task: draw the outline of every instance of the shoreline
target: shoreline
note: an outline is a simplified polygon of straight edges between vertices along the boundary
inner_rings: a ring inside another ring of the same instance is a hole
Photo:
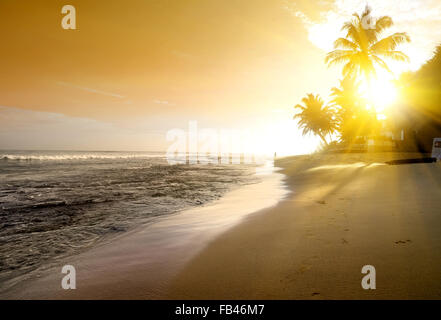
[[[261,181],[233,188],[219,199],[199,207],[190,208],[164,217],[160,217],[148,225],[142,226],[92,247],[82,253],[62,259],[44,268],[39,269],[12,280],[7,289],[0,292],[0,297],[4,299],[128,299],[151,299],[163,295],[165,283],[176,274],[179,269],[219,235],[261,209],[275,205],[288,192],[283,183],[284,176],[270,166],[257,169],[255,174],[261,177]],[[61,290],[61,267],[66,264],[74,265],[77,273],[77,290]],[[140,280],[146,290],[131,285],[149,274],[149,279]],[[251,203],[247,200],[256,194],[261,196]]]
[[[298,156],[278,159],[275,165],[282,168],[283,180],[288,189],[286,197],[267,208],[250,212],[234,223],[228,223],[222,228],[215,224],[216,233],[203,236],[194,227],[185,241],[176,241],[183,235],[174,228],[169,229],[175,238],[155,238],[159,245],[152,245],[152,235],[146,229],[76,257],[77,271],[77,290],[60,290],[61,266],[50,275],[23,284],[1,294],[2,298],[13,299],[227,299],[441,299],[441,220],[439,192],[441,188],[441,163],[400,165],[386,165],[385,161],[411,157],[409,153],[373,154],[350,154]],[[361,286],[361,268],[369,264],[376,268],[377,290],[363,290]],[[248,211],[259,195],[253,189],[247,194],[236,194],[247,204],[243,209]],[[234,200],[223,197],[226,207],[218,212],[222,217]],[[206,211],[209,205],[198,210]]]
[[[222,234],[194,259],[185,268],[173,281],[163,298],[170,299],[441,299],[441,218],[439,193],[441,189],[441,163],[391,166],[385,165],[385,161],[410,157],[409,153],[403,154],[386,154],[366,154],[318,155],[280,159],[276,165],[285,168],[282,172],[288,176],[287,182],[293,193],[275,207],[263,210],[234,228]],[[364,275],[360,272],[365,264],[376,267],[376,290],[363,290],[360,283]]]
[[[192,208],[201,207],[221,198],[228,192],[249,184],[258,183],[261,179],[255,176],[255,166],[223,165],[169,165],[163,156],[159,157],[125,160],[113,158],[109,160],[105,154],[101,154],[102,159],[74,160],[8,161],[0,163],[0,178],[5,182],[0,188],[0,208],[2,220],[0,224],[0,237],[2,244],[0,248],[0,292],[16,281],[25,277],[38,269],[42,270],[50,265],[79,254],[141,227],[150,225],[160,217],[171,216]],[[83,157],[85,152],[75,153],[75,157]]]

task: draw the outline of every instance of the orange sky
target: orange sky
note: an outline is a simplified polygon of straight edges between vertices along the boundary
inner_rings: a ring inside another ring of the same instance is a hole
[[[118,149],[128,145],[136,149],[150,148],[143,134],[163,132],[176,126],[185,126],[188,120],[197,120],[203,126],[233,127],[254,126],[270,121],[281,121],[292,117],[294,106],[307,91],[327,95],[331,87],[337,84],[339,70],[326,68],[323,62],[325,52],[317,43],[312,26],[319,25],[338,1],[236,0],[162,0],[96,1],[74,0],[70,1],[46,0],[27,1],[1,0],[0,5],[0,38],[3,44],[0,55],[0,106],[55,114],[64,119],[79,118],[114,126],[115,130],[131,130],[132,144],[125,143],[123,139],[113,146],[109,141],[107,148]],[[73,4],[77,10],[77,30],[62,30],[61,25],[61,7],[66,4]],[[0,121],[9,133],[23,125],[25,113],[14,117],[0,109]],[[82,143],[71,145],[68,138],[65,144],[58,142],[57,147],[95,148],[93,144]],[[11,136],[4,135],[0,148],[15,147],[14,141],[4,141]],[[34,120],[35,131],[44,126],[44,121]],[[366,2],[360,1],[360,11]],[[27,141],[26,146],[32,146],[32,141]]]

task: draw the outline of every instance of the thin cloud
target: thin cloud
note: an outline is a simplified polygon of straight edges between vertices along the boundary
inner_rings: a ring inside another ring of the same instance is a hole
[[[173,106],[176,104],[170,102],[166,100],[162,100],[156,99],[152,101],[156,104],[168,105]]]
[[[123,99],[126,97],[124,96],[109,92],[107,92],[90,88],[79,86],[64,82],[57,82],[58,85],[68,87],[77,89],[85,91],[96,94],[114,97],[116,98]]]

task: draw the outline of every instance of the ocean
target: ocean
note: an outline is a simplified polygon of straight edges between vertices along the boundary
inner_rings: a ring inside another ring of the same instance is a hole
[[[0,283],[33,270],[55,259],[78,253],[104,240],[126,232],[136,227],[153,223],[157,218],[176,213],[189,208],[201,206],[219,198],[227,192],[237,187],[256,183],[261,181],[254,165],[168,165],[164,154],[148,152],[89,152],[67,151],[0,151]]]

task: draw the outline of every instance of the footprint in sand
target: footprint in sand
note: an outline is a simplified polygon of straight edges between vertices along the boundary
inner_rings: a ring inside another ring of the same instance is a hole
[[[302,274],[311,269],[311,266],[309,265],[304,265],[300,266],[297,270],[296,269],[297,273]]]
[[[408,239],[409,240],[403,240],[395,241],[395,244],[402,244],[411,243],[412,241]]]

